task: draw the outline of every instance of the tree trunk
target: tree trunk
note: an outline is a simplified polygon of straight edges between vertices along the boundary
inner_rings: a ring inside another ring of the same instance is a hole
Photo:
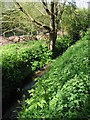
[[[50,39],[49,49],[54,52],[56,39],[57,37],[57,30],[60,19],[61,20],[63,12],[64,12],[64,8],[65,6],[66,0],[64,0],[63,4],[61,5],[59,1],[57,0],[50,0],[51,6],[50,4],[51,8],[50,11],[47,5],[47,0],[43,1],[45,0],[42,0],[42,2],[44,6],[44,8],[46,12],[50,17],[50,26],[48,26],[43,23],[36,20],[29,14],[28,13],[21,5],[19,2],[15,2],[18,7],[19,7],[20,11],[21,11],[29,18],[32,23],[34,22],[37,26],[43,27],[44,29],[48,30]],[[60,8],[60,9],[57,8],[61,7]]]
[[[49,34],[49,40],[50,40],[49,44],[49,48],[54,54],[55,45],[57,34],[56,35],[55,25],[55,21],[54,10],[54,6],[55,4],[53,0],[51,2],[51,9],[50,22],[50,26],[51,30]]]
[[[54,30],[53,32],[50,32],[49,35],[49,40],[50,40],[49,44],[49,48],[54,54],[55,46],[56,38],[56,34]]]

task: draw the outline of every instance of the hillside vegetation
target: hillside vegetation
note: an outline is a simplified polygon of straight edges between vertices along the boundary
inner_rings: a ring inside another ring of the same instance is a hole
[[[48,71],[45,75],[40,78],[37,78],[36,81],[37,81],[33,89],[29,90],[30,98],[26,99],[28,100],[23,100],[22,105],[21,111],[18,114],[18,119],[20,120],[24,119],[37,118],[50,118],[62,120],[85,120],[89,119],[90,115],[89,110],[90,106],[89,99],[90,99],[89,92],[90,88],[89,90],[88,72],[88,38],[89,40],[88,32],[83,38],[74,45],[73,45],[67,49],[65,53],[60,57],[57,58]]]
[[[2,57],[2,59],[0,59],[0,66],[2,66],[2,77],[3,81],[2,85],[3,89],[3,101],[9,100],[9,97],[13,95],[12,94],[18,90],[18,88],[22,88],[23,84],[23,83],[28,82],[25,79],[29,74],[31,77],[35,70],[41,69],[47,64],[51,61],[52,57],[56,57],[63,53],[63,51],[65,51],[70,44],[71,41],[69,37],[68,36],[64,36],[62,37],[58,37],[57,40],[55,48],[55,55],[53,56],[51,51],[48,48],[49,44],[49,40],[45,41],[46,40],[37,40],[39,41],[34,40],[27,42],[15,44],[16,43],[10,44],[8,44],[0,47],[0,54]]]

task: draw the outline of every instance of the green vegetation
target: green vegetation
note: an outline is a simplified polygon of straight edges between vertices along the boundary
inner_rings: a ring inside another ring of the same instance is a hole
[[[74,5],[75,6],[70,5],[66,5],[68,6],[66,7],[62,18],[62,28],[63,28],[65,32],[66,30],[68,34],[72,40],[73,44],[74,43],[78,40],[85,35],[86,32],[88,27],[89,27],[89,21],[88,17],[89,13],[88,9],[82,8],[84,9],[79,9]]]
[[[54,57],[56,57],[60,55],[70,46],[72,41],[71,41],[70,37],[66,36],[68,35],[64,35],[62,36],[58,36],[56,42],[55,46],[55,50]]]
[[[20,87],[23,83],[22,82],[24,81],[21,81],[30,74],[36,70],[42,68],[44,65],[49,63],[51,59],[52,53],[48,48],[46,45],[46,44],[41,45],[41,41],[32,41],[32,42],[21,44],[14,44],[6,45],[1,47],[2,55],[2,69],[3,73],[2,71],[3,87],[3,98],[5,98],[9,96],[12,91],[13,93],[13,90],[15,90]]]
[[[88,60],[88,41],[90,36],[88,32],[86,33],[89,27],[89,10],[85,9],[77,8],[75,0],[69,1],[63,0],[55,2],[53,1],[49,1],[49,5],[46,1],[36,2],[19,2],[17,1],[7,2],[4,0],[1,5],[2,11],[2,15],[0,19],[2,20],[2,31],[0,39],[0,67],[2,68],[2,87],[3,95],[2,93],[3,101],[3,114],[6,106],[6,110],[10,102],[9,100],[18,94],[18,91],[22,89],[24,87],[24,83],[28,82],[29,76],[31,78],[34,72],[43,68],[47,64],[52,61],[53,62],[47,72],[41,77],[35,79],[35,84],[32,89],[28,91],[30,95],[26,100],[20,101],[22,105],[21,109],[18,113],[18,119],[20,120],[24,119],[25,120],[36,118],[37,119],[47,118],[65,120],[89,120],[90,116],[90,102],[89,104],[90,98],[89,94],[90,90],[90,85],[88,80],[89,78],[88,73],[89,75]],[[8,42],[7,40],[11,43],[17,41],[13,37],[14,35],[18,36],[18,43],[14,44],[10,44],[2,46]],[[2,37],[10,37],[10,38],[6,40]],[[31,39],[41,39],[37,41]],[[26,38],[28,42],[25,42]],[[25,43],[21,43],[22,40]],[[76,43],[77,39],[79,41]],[[40,40],[44,39],[46,40]],[[13,102],[13,100],[10,101]]]
[[[84,37],[74,45],[73,45],[67,49],[67,50],[62,56],[57,58],[48,71],[45,75],[40,78],[37,78],[36,81],[37,81],[35,85],[34,84],[34,88],[27,92],[29,92],[30,96],[31,97],[26,100],[23,100],[22,105],[21,111],[18,114],[18,119],[20,120],[24,119],[43,118],[49,118],[65,120],[83,120],[83,119],[87,120],[90,114],[89,111],[90,106],[89,101],[90,97],[89,96],[89,90],[88,71],[88,32],[85,37]]]
[[[26,82],[24,81],[23,81],[27,76],[31,74],[35,71],[42,68],[45,64],[47,64],[51,61],[52,57],[52,53],[49,49],[48,51],[49,42],[47,45],[44,40],[41,40],[37,41],[33,40],[28,42],[17,44],[11,44],[3,46],[0,47],[0,50],[2,54],[2,62],[0,59],[0,65],[2,65],[2,69],[3,73],[2,72],[3,86],[3,99],[6,99],[6,96],[10,96],[13,91],[15,91],[22,86],[23,82]],[[54,58],[60,55],[67,49],[70,44],[71,41],[69,37],[64,35],[63,37],[58,37],[56,42]]]

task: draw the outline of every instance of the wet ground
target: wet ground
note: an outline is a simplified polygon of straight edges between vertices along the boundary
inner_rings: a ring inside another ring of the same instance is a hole
[[[11,105],[7,110],[3,116],[2,120],[17,120],[17,112],[20,111],[21,106],[21,102],[23,99],[23,94],[25,97],[25,99],[27,99],[29,95],[28,93],[28,89],[29,90],[33,87],[35,83],[34,79],[37,77],[41,77],[48,69],[50,65],[47,65],[41,70],[36,71],[33,75],[32,79],[32,81],[30,76],[30,81],[29,83],[28,81],[27,85],[26,83],[24,87],[23,85],[23,88],[21,92],[18,92],[20,93],[15,96],[17,97],[13,96],[15,97],[14,101],[12,101]]]

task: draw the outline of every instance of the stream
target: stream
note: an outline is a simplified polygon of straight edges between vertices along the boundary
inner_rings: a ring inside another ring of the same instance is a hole
[[[27,99],[29,95],[28,93],[28,89],[29,91],[33,86],[35,83],[34,79],[37,77],[41,77],[48,69],[50,65],[50,64],[47,65],[41,70],[36,71],[32,77],[31,79],[31,77],[27,79],[30,79],[28,83],[24,85],[22,91],[20,91],[19,95],[17,95],[14,99],[16,100],[12,101],[11,106],[9,106],[5,113],[2,117],[2,120],[17,120],[17,110],[19,113],[21,106],[21,102],[23,99],[23,94],[25,97],[25,99]]]

